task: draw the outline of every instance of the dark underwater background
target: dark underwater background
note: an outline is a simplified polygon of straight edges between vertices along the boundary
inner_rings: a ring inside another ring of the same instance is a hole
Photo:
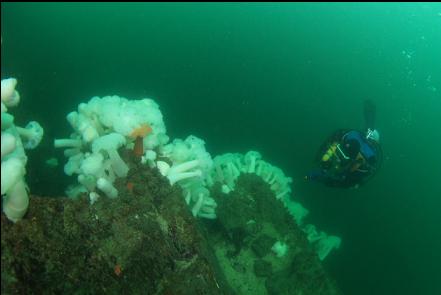
[[[19,126],[36,119],[45,129],[45,138],[39,148],[29,153],[27,180],[33,194],[59,197],[73,180],[63,175],[64,157],[52,147],[53,139],[65,137],[71,130],[64,116],[92,97],[116,94],[131,99],[151,97],[160,105],[169,136],[173,139],[193,134],[205,140],[207,149],[213,156],[227,152],[260,151],[266,161],[278,166],[293,178],[293,197],[311,211],[309,221],[321,229],[342,238],[342,246],[323,262],[345,294],[367,295],[376,294],[409,294],[436,295],[441,293],[441,3],[274,3],[168,3],[163,4],[145,3],[58,3],[5,3],[1,2],[1,32],[3,40],[1,51],[1,77],[17,77],[22,101],[17,109],[11,111]],[[340,128],[362,129],[364,122],[362,107],[365,99],[371,99],[377,106],[376,126],[380,132],[384,158],[381,170],[370,182],[356,190],[335,189],[304,181],[302,176],[315,166],[314,158],[318,148],[330,133]],[[56,156],[61,164],[56,168],[49,168],[44,161]]]

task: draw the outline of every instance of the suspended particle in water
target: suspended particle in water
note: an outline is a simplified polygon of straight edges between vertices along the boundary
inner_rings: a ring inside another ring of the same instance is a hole
[[[407,59],[411,59],[414,53],[414,51],[409,51],[403,50],[402,53]]]
[[[437,88],[434,86],[430,86],[429,85],[428,90],[433,92],[437,92]]]

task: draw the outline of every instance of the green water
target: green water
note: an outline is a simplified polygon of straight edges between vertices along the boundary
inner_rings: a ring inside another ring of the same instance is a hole
[[[45,139],[38,150],[29,154],[28,181],[34,193],[60,196],[69,180],[62,176],[62,165],[54,171],[43,164],[45,160],[62,154],[52,148],[52,138],[63,137],[70,131],[65,115],[95,95],[116,94],[130,98],[151,97],[159,103],[170,138],[184,138],[191,133],[207,141],[207,149],[213,156],[225,152],[245,152],[251,149],[259,150],[267,161],[279,166],[294,179],[294,197],[310,210],[310,221],[325,231],[342,236],[343,246],[328,257],[325,266],[346,294],[441,294],[441,135],[441,3],[399,4],[64,4],[23,4],[1,3],[1,32],[3,39],[1,54],[1,78],[13,76],[18,79],[22,102],[14,114],[18,123],[35,118],[45,129]],[[340,190],[302,182],[302,176],[312,167],[316,150],[326,136],[338,128],[359,128],[363,127],[362,104],[367,97],[377,104],[377,123],[384,152],[383,168],[376,177],[359,190]]]

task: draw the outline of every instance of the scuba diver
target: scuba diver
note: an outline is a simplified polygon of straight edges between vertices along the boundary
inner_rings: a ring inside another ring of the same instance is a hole
[[[319,150],[318,155],[316,160],[320,168],[310,172],[304,179],[321,182],[328,186],[344,188],[357,188],[377,173],[382,161],[382,151],[379,142],[380,136],[374,125],[376,108],[372,101],[366,100],[364,107],[364,111],[366,126],[364,132],[356,130],[344,129],[338,130],[331,135],[324,143]]]

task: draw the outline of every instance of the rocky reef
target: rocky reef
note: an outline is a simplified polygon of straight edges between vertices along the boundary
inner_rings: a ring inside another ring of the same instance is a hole
[[[137,164],[132,160],[127,161],[131,164],[127,178],[117,180],[115,185],[120,193],[118,198],[112,199],[103,197],[92,205],[86,193],[77,200],[63,197],[54,198],[31,196],[29,209],[23,220],[14,224],[1,214],[1,286],[2,294],[197,294],[228,294],[228,287],[222,278],[222,273],[216,270],[216,261],[183,198],[181,190],[178,186],[170,186],[169,182],[155,169],[151,169],[145,165]]]
[[[341,294],[337,286],[324,269],[317,253],[309,242],[306,235],[297,224],[281,201],[276,198],[269,185],[258,176],[254,174],[241,174],[237,180],[235,190],[227,194],[223,193],[220,184],[213,188],[212,195],[218,204],[217,213],[218,219],[207,225],[209,242],[221,266],[229,284],[236,294],[288,294],[292,295]]]

